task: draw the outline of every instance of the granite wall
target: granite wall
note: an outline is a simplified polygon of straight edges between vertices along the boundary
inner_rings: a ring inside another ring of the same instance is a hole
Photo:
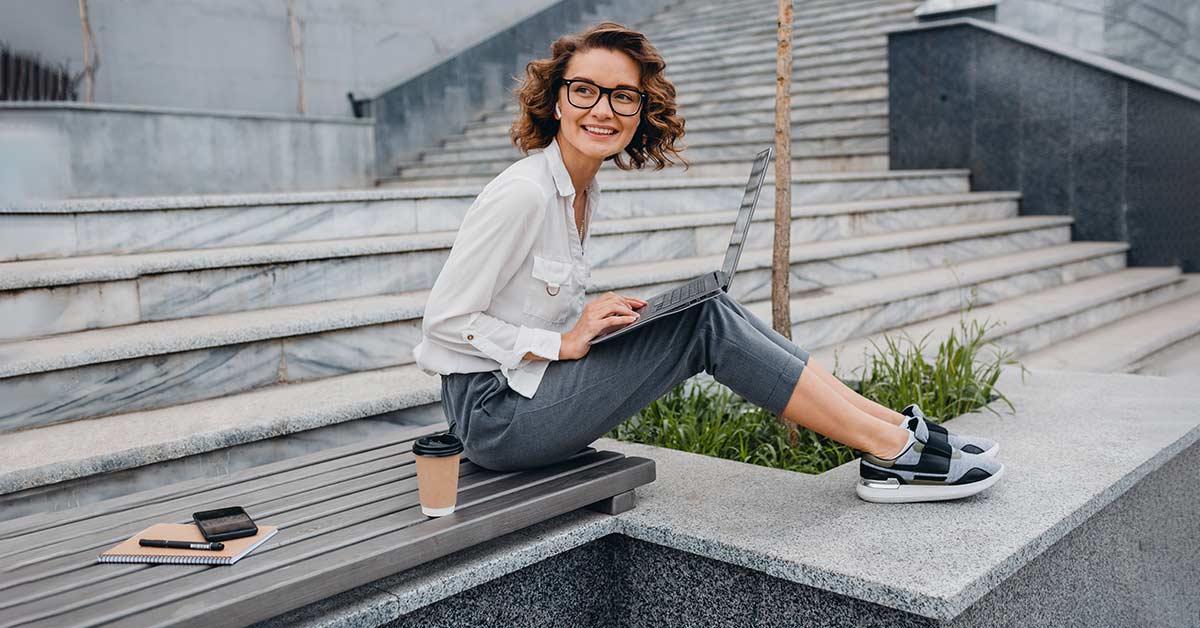
[[[1032,38],[1012,29],[973,20],[948,20],[897,31],[889,34],[889,86],[890,161],[893,169],[970,168],[973,190],[1014,190],[1022,192],[1021,214],[1067,214],[1074,217],[1073,240],[1129,241],[1131,266],[1181,265],[1186,272],[1200,272],[1200,176],[1200,93],[1129,67]]]

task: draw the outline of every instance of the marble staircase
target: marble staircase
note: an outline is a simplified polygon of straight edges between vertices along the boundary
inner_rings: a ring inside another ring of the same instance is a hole
[[[418,342],[425,297],[447,256],[460,221],[483,183],[520,156],[505,140],[512,107],[492,110],[374,190],[79,200],[0,209],[0,422],[0,518],[75,505],[145,486],[157,472],[164,482],[272,461],[333,439],[378,437],[393,426],[441,422],[439,380],[416,369],[410,350]],[[1193,316],[1200,280],[1172,268],[1127,268],[1125,242],[1072,242],[1069,216],[1020,216],[1017,192],[972,192],[966,170],[889,171],[885,29],[909,21],[917,2],[816,0],[797,4],[793,122],[791,305],[793,338],[829,366],[849,370],[871,341],[900,329],[935,340],[952,328],[966,299],[975,301],[972,317],[1004,321],[988,336],[1019,354],[1068,362],[1084,337],[1128,338],[1130,320],[1141,337],[1103,367],[1119,370],[1200,332]],[[675,5],[643,26],[677,72],[682,114],[687,118],[690,169],[634,174],[603,168],[604,206],[589,228],[590,296],[612,290],[641,297],[719,266],[752,155],[772,140],[774,3],[696,1]],[[731,294],[769,321],[774,189],[768,178]]]
[[[796,10],[794,36],[792,157],[794,172],[887,170],[887,67],[885,30],[910,22],[918,1],[873,0],[869,2],[802,4]],[[675,167],[659,172],[623,172],[608,163],[601,170],[605,179],[726,176],[739,174],[758,146],[773,142],[775,52],[774,15],[738,2],[738,12],[665,18],[646,24],[645,31],[667,59],[667,75],[676,85],[681,115],[686,119],[688,168]],[[508,126],[517,110],[514,103],[481,115],[477,121],[384,179],[389,186],[420,186],[487,182],[521,155],[508,139]],[[687,4],[672,8],[676,14],[686,11]]]

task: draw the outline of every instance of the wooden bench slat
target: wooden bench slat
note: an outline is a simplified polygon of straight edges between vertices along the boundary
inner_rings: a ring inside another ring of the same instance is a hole
[[[99,517],[96,530],[87,530],[82,524],[69,530],[76,535],[54,536],[50,530],[44,535],[31,534],[16,540],[0,542],[0,554],[5,562],[0,574],[23,566],[69,554],[75,550],[114,544],[136,532],[155,523],[188,523],[195,511],[234,504],[244,506],[252,517],[263,518],[272,512],[263,506],[286,499],[298,503],[321,498],[325,491],[351,490],[383,481],[389,473],[410,476],[416,473],[411,453],[403,453],[381,460],[258,490],[230,498],[190,502],[175,500],[160,505],[146,506],[124,513],[121,519]],[[480,468],[467,462],[464,467],[473,472]],[[31,546],[24,550],[18,545],[24,539]]]
[[[444,433],[446,429],[432,429],[428,426],[420,426],[400,432],[385,442],[361,442],[241,470],[218,478],[198,478],[74,508],[67,511],[38,514],[0,523],[0,541],[32,532],[89,520],[94,517],[181,497],[262,482],[271,482],[275,476],[290,477],[296,475],[306,476],[347,465],[351,465],[392,455],[392,451],[379,451],[391,448],[411,452],[411,442],[424,435]]]
[[[146,569],[151,565],[137,564],[117,565],[101,565],[94,563],[95,556],[153,522],[143,521],[129,527],[133,532],[114,537],[102,532],[93,538],[80,537],[70,542],[68,548],[59,549],[55,557],[26,564],[11,565],[0,587],[0,610],[78,587],[80,580],[91,580],[95,569],[104,569],[108,578]],[[318,513],[348,508],[358,503],[394,497],[402,493],[416,490],[415,470],[399,475],[391,468],[371,475],[340,483],[320,491],[268,500],[251,511],[260,521],[268,521],[272,518],[287,518],[294,524],[316,517]],[[460,487],[469,485],[461,478],[488,471],[471,463],[460,464]],[[86,568],[79,567],[90,563],[94,566]]]
[[[174,566],[158,566],[123,575],[100,579],[89,574],[81,585],[72,591],[71,617],[64,620],[74,624],[111,602],[122,613],[129,612],[129,599],[139,599],[151,606],[162,602],[165,596],[177,595],[186,598],[198,588],[210,588],[241,579],[252,573],[266,572],[333,548],[352,545],[401,527],[430,521],[420,511],[416,493],[411,493],[297,525],[282,521],[280,535],[254,553],[255,561],[230,567],[179,568]],[[557,475],[568,475],[581,466],[602,464],[621,455],[614,452],[598,452],[542,470],[507,474],[476,473],[460,495],[464,507],[486,502],[504,494]],[[61,602],[52,598],[13,609],[22,622],[39,617],[51,620],[65,610]]]
[[[32,617],[48,616],[75,608],[82,608],[94,603],[172,581],[193,573],[214,569],[206,566],[192,567],[111,564],[95,563],[95,554],[89,553],[81,559],[89,561],[86,566],[66,575],[69,586],[58,586],[71,591],[71,598],[69,602],[30,593],[26,587],[18,592],[24,594],[19,612]],[[357,501],[358,507],[351,511],[332,512],[325,508],[327,517],[318,524],[312,517],[288,523],[286,527],[293,531],[286,537],[276,537],[255,551],[255,555],[269,556],[271,551],[362,523],[369,523],[382,516],[407,508],[418,502],[415,494],[409,499],[402,490],[395,500]],[[495,474],[475,473],[465,481],[466,487],[487,483]],[[315,533],[303,534],[306,524],[319,526]],[[415,487],[415,478],[409,478],[408,483]],[[276,520],[263,520],[264,524],[273,524]],[[318,503],[313,509],[322,510]],[[32,586],[45,584],[39,581]],[[281,536],[285,527],[281,525]]]
[[[94,533],[105,530],[115,531],[124,529],[131,520],[164,521],[170,513],[187,511],[183,516],[170,517],[170,521],[185,522],[190,521],[190,514],[210,504],[227,505],[234,500],[247,504],[244,500],[273,491],[288,491],[311,490],[303,487],[324,486],[345,477],[351,477],[412,462],[411,440],[388,448],[376,450],[379,454],[366,461],[332,467],[315,466],[311,469],[273,475],[248,482],[172,498],[109,513],[97,514],[93,518],[33,531],[8,539],[0,540],[0,559],[7,560],[16,555],[59,543],[78,535]]]
[[[238,578],[224,578],[214,584],[207,574],[195,574],[189,578],[202,586],[188,587],[186,593],[162,590],[157,587],[35,624],[35,626],[90,625],[111,621],[140,626],[211,626],[214,614],[230,625],[244,625],[265,619],[462,549],[653,481],[655,464],[650,459],[619,457],[600,464],[564,473],[526,472],[545,477],[536,485],[503,492],[474,507],[469,516],[436,518],[421,526],[412,526],[377,535],[371,535],[333,550],[298,554],[291,563],[267,570],[257,568]],[[438,542],[426,542],[435,535]]]

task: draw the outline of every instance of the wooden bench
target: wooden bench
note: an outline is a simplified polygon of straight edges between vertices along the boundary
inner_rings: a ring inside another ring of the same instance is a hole
[[[188,481],[60,512],[40,514],[0,523],[0,626],[86,626],[104,624],[136,626],[240,626],[262,620],[584,506],[614,515],[634,507],[634,488],[656,479],[653,460],[587,448],[562,463],[522,472],[496,473],[462,459],[456,513],[434,519],[421,514],[411,445],[421,435],[443,432],[425,427],[406,432],[400,441],[353,445],[245,470],[228,476]],[[241,505],[259,522],[282,528],[276,536],[233,566],[193,566],[96,563],[96,555],[155,522],[189,523],[194,510]]]

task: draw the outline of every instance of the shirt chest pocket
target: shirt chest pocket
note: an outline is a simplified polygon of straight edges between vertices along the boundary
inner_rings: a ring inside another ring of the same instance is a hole
[[[533,255],[532,279],[527,293],[523,313],[555,325],[564,323],[572,310],[573,301],[578,291],[573,278],[573,267],[570,263]]]

